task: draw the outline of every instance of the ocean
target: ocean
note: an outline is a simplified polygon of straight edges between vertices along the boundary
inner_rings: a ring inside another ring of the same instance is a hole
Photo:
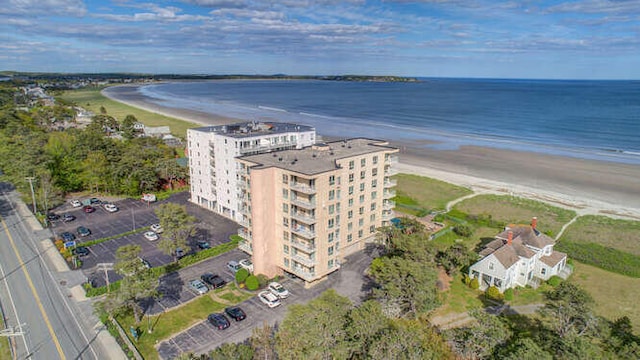
[[[162,83],[142,86],[139,91],[152,101],[164,106],[188,109],[245,120],[294,122],[314,126],[319,134],[335,137],[367,137],[397,141],[418,141],[423,147],[452,150],[464,145],[473,145],[636,164],[640,164],[640,81],[497,80],[477,79],[426,79],[410,83],[354,82],[300,80],[241,80]]]

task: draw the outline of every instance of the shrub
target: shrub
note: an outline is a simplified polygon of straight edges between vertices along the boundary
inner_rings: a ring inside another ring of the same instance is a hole
[[[465,273],[463,276],[463,283],[468,286],[470,285],[471,279],[468,274]]]
[[[479,289],[479,281],[477,277],[475,277],[470,281],[469,286],[470,288],[475,290]]]
[[[495,286],[491,286],[486,290],[485,295],[486,297],[493,300],[501,300],[503,299],[503,295],[500,293],[499,289]]]
[[[563,280],[563,279],[558,276],[553,275],[549,280],[548,278],[547,282],[550,286],[555,287],[559,285]]]
[[[473,229],[470,225],[466,224],[458,224],[454,227],[453,231],[458,235],[464,237],[470,237],[473,233]]]
[[[258,277],[257,277],[253,275],[249,275],[246,279],[245,283],[247,288],[247,289],[252,291],[256,290],[260,287],[260,283],[259,282]]]
[[[249,273],[247,269],[243,268],[239,270],[238,270],[235,275],[235,279],[237,283],[244,283],[245,281],[249,275]]]
[[[511,288],[509,288],[504,291],[504,298],[506,301],[510,301],[513,300],[514,296],[514,290]]]
[[[266,275],[262,274],[257,274],[259,275],[256,275],[258,279],[260,287],[266,287],[269,281],[269,279]]]

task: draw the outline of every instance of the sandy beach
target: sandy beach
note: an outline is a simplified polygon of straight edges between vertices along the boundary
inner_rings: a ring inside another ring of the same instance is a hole
[[[455,150],[424,149],[424,142],[404,142],[402,143],[391,143],[400,149],[398,168],[400,172],[422,175],[467,187],[477,192],[514,195],[548,202],[554,205],[570,208],[581,214],[599,214],[640,220],[640,166],[620,163],[589,160],[527,152],[523,152],[475,146],[464,146]],[[136,85],[106,88],[102,93],[111,99],[152,112],[184,120],[205,126],[226,124],[246,120],[229,118],[207,113],[163,106],[152,102],[136,90]]]

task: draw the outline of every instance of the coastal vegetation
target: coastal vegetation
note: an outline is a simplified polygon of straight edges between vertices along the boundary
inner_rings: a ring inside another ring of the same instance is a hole
[[[575,222],[568,227],[560,239],[561,242],[570,242],[579,244],[592,243],[612,248],[629,253],[633,255],[640,256],[640,221],[618,219],[597,215],[586,215],[577,218]]]
[[[416,175],[404,174],[399,174],[394,177],[397,181],[396,190],[397,194],[394,200],[396,201],[396,210],[405,213],[418,216],[423,216],[432,211],[436,211],[445,210],[447,203],[453,200],[473,193],[469,189],[434,179],[429,178]]]

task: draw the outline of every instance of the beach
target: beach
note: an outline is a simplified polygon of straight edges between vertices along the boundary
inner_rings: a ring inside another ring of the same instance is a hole
[[[518,151],[476,146],[462,146],[456,149],[441,149],[425,147],[425,141],[410,140],[391,144],[400,148],[398,168],[399,172],[421,175],[467,187],[477,192],[514,195],[547,202],[553,205],[569,208],[581,214],[599,214],[640,220],[640,165],[584,159],[522,151]],[[248,119],[236,119],[198,111],[162,106],[137,92],[137,85],[109,87],[101,92],[111,99],[155,113],[176,118],[204,126],[228,124]]]

